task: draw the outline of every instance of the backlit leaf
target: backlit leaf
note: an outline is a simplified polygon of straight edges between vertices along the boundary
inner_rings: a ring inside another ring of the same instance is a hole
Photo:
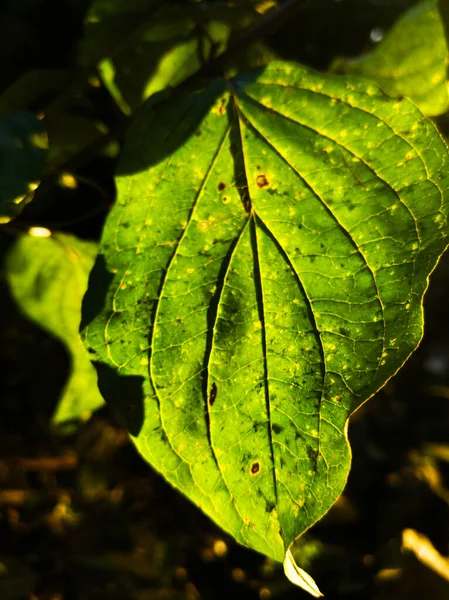
[[[322,76],[290,63],[277,63],[228,82],[216,80],[205,92],[141,110],[131,126],[119,169],[117,202],[106,223],[97,268],[103,261],[109,274],[92,276],[87,296],[85,342],[98,366],[100,388],[122,413],[139,451],[155,468],[241,543],[282,562],[292,542],[325,514],[343,491],[350,465],[350,450],[346,434],[348,417],[401,367],[422,336],[422,300],[428,277],[447,244],[448,152],[436,129],[408,100],[394,101],[372,84],[336,76]],[[314,586],[301,572],[305,585]]]
[[[66,347],[71,359],[71,373],[64,389],[54,417],[54,422],[59,423],[67,420],[84,418],[104,403],[98,390],[96,373],[79,338],[79,329],[82,299],[87,287],[88,276],[95,259],[97,248],[97,244],[80,240],[70,235],[58,233],[51,235],[48,230],[40,228],[32,228],[29,235],[21,236],[10,251],[6,261],[6,273],[11,292],[18,305],[27,317],[56,338]]]
[[[338,68],[349,74],[358,75],[376,82],[389,94],[395,97],[407,97],[413,100],[425,115],[434,116],[447,112],[449,105],[449,97],[447,81],[447,68],[448,48],[442,20],[436,0],[426,0],[415,5],[405,12],[385,37],[372,52],[354,61],[337,62]]]

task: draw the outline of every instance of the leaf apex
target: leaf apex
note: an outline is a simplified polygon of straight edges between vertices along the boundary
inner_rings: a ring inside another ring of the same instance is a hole
[[[319,589],[315,581],[309,574],[297,565],[293,556],[290,547],[286,552],[284,562],[284,571],[286,576],[290,581],[290,582],[306,591],[314,597],[318,598],[324,596]]]

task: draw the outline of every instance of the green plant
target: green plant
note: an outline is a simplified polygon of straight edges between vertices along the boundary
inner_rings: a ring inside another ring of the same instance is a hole
[[[351,463],[347,431],[349,416],[399,370],[423,336],[422,303],[429,276],[448,243],[449,152],[431,117],[445,113],[448,106],[446,67],[445,3],[424,2],[406,13],[372,54],[355,62],[336,59],[326,75],[277,57],[260,39],[305,4],[294,0],[283,2],[113,2],[93,0],[79,45],[77,77],[24,75],[0,97],[4,134],[0,148],[5,161],[14,146],[13,177],[2,173],[2,217],[4,230],[18,234],[26,221],[13,220],[24,206],[31,225],[6,256],[6,275],[14,298],[27,315],[63,341],[72,356],[72,373],[54,418],[57,423],[84,416],[102,404],[88,356],[96,367],[101,395],[120,415],[142,456],[238,541],[283,563],[289,578],[315,596],[321,595],[315,583],[294,561],[291,544],[323,516],[342,493]],[[117,199],[107,216],[99,246],[42,226],[39,214],[56,188],[74,194],[81,186],[97,194],[100,210],[104,207],[104,189],[93,179],[77,172],[89,158],[101,154],[114,158],[124,136],[116,171]],[[114,115],[112,129],[92,96],[100,89]],[[87,82],[93,88],[82,96],[83,118],[74,109]],[[81,350],[77,332],[84,290],[81,334],[87,353]],[[42,122],[48,133],[47,171],[43,163],[47,150],[41,129]],[[421,37],[430,43],[423,57]],[[55,300],[61,303],[57,311],[48,308]]]

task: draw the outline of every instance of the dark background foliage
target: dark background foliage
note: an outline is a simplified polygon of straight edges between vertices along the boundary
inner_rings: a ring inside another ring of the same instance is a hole
[[[160,478],[137,454],[115,416],[105,408],[79,428],[62,432],[50,428],[49,420],[67,375],[70,360],[60,345],[20,315],[2,281],[1,305],[0,362],[3,368],[0,421],[0,600],[151,600],[156,599],[209,600],[307,597],[285,580],[281,567],[236,544]],[[303,548],[310,570],[329,600],[412,600],[424,597],[433,600],[449,598],[449,584],[419,562],[413,553],[401,551],[402,532],[409,527],[427,536],[442,555],[449,554],[449,491],[446,487],[449,473],[449,319],[449,259],[445,257],[434,274],[426,303],[426,333],[422,345],[399,375],[354,415],[349,429],[354,458],[353,467],[345,493],[328,515],[304,537]],[[373,31],[385,31],[412,2],[405,0],[312,0],[264,40],[280,57],[295,60],[322,70],[338,55],[356,56],[374,45]],[[31,69],[69,69],[70,77],[80,77],[73,69],[88,0],[3,0],[0,9],[0,93]],[[87,239],[98,239],[107,210],[114,200],[114,158],[103,156],[93,148],[75,167],[80,178],[76,191],[48,185],[11,225],[0,227],[0,250],[4,255],[17,233],[33,224],[48,225]],[[127,125],[105,88],[83,83],[74,94],[73,113],[92,120],[100,118],[112,131]],[[49,97],[42,97],[31,108],[37,113]]]

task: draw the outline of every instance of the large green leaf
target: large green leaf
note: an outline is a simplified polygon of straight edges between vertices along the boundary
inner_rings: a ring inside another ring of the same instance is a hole
[[[403,365],[422,335],[422,299],[429,275],[447,244],[448,152],[436,129],[408,100],[392,101],[374,85],[351,79],[320,75],[290,63],[274,63],[267,68],[227,82],[217,81],[203,93],[186,97],[171,105],[143,107],[131,127],[120,165],[117,202],[106,223],[100,252],[113,281],[105,288],[92,278],[87,297],[91,321],[86,330],[86,343],[98,364],[100,388],[122,411],[139,451],[152,465],[241,543],[282,561],[292,542],[327,512],[344,487],[350,465],[350,451],[346,431],[349,415]]]
[[[66,384],[54,416],[54,422],[58,423],[69,420],[83,418],[103,404],[103,400],[98,390],[96,373],[79,338],[79,329],[82,299],[87,287],[88,276],[94,262],[97,250],[97,244],[80,240],[71,235],[56,233],[49,237],[49,231],[41,228],[32,228],[29,235],[20,236],[6,258],[6,273],[11,292],[17,303],[26,316],[59,340],[65,347],[69,353],[71,361],[71,374]]]
[[[0,117],[0,223],[8,223],[22,211],[27,202],[32,199],[33,192],[37,187],[45,165],[48,149],[47,137],[41,123],[32,113],[23,110],[9,113]]]
[[[375,49],[370,53],[356,60],[336,63],[336,67],[349,74],[358,75],[376,82],[389,94],[396,97],[404,96],[412,99],[425,115],[434,116],[444,113],[449,109],[449,97],[447,81],[447,70],[448,48],[437,0],[425,0],[410,8],[397,22]]]

